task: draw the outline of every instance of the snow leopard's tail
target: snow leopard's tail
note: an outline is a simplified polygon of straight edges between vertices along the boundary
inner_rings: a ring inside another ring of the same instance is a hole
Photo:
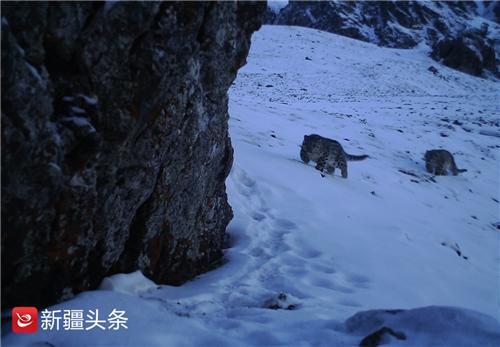
[[[347,153],[345,153],[346,160],[349,161],[359,161],[364,160],[370,157],[367,155],[351,155]]]

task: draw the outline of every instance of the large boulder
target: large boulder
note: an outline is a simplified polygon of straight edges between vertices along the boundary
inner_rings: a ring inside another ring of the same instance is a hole
[[[111,274],[139,269],[147,276],[160,283],[179,284],[212,267],[221,259],[225,229],[232,216],[225,189],[225,179],[232,165],[232,149],[228,133],[228,89],[248,54],[251,34],[260,27],[266,3],[80,2],[2,3],[2,302],[5,307],[27,305],[43,306],[87,289],[96,287],[102,278]]]

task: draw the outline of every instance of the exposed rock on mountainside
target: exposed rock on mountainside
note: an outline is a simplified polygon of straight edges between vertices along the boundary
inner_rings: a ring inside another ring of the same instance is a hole
[[[433,46],[431,57],[436,60],[440,60],[443,64],[455,69],[474,75],[480,76],[485,68],[500,77],[498,73],[497,62],[493,41],[488,39],[477,31],[469,31],[453,37],[447,37],[436,42]]]
[[[402,48],[411,48],[423,41],[433,48],[432,57],[453,68],[476,75],[483,75],[485,70],[498,75],[498,64],[497,59],[500,55],[500,49],[498,43],[500,12],[500,2],[453,2],[443,1],[439,2],[403,1],[374,1],[370,2],[354,1],[297,2],[291,2],[277,14],[269,9],[266,15],[266,23],[273,24],[305,26],[339,34],[387,47]]]
[[[2,3],[2,292],[4,308],[14,305],[44,305],[97,285],[103,277],[116,272],[127,272],[138,268],[155,281],[165,283],[180,283],[209,268],[221,258],[225,229],[233,213],[227,201],[224,182],[232,164],[232,149],[228,135],[227,91],[238,70],[246,61],[252,32],[260,27],[266,3],[181,3],[161,2],[103,3],[84,2],[47,4],[43,3]]]

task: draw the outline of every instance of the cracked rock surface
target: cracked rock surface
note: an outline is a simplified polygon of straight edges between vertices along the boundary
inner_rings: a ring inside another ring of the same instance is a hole
[[[108,4],[89,2],[31,3],[2,3],[2,297],[4,306],[45,306],[84,290],[95,288],[102,278],[111,274],[139,269],[158,283],[179,284],[212,267],[221,259],[225,229],[233,215],[226,196],[225,179],[232,165],[232,149],[228,133],[227,91],[240,67],[245,64],[252,33],[260,27],[266,3],[211,3],[136,2]]]

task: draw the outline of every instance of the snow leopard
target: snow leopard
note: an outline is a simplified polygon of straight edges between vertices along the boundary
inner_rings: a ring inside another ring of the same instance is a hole
[[[333,174],[336,167],[340,170],[343,178],[347,178],[348,174],[347,169],[347,161],[361,161],[370,157],[367,155],[352,155],[345,152],[340,143],[332,139],[326,138],[316,134],[312,134],[310,135],[305,135],[301,146],[300,157],[305,164],[309,163],[309,161],[316,162],[316,169],[320,171],[322,176],[325,177],[325,174]]]
[[[435,149],[426,151],[424,158],[426,165],[426,171],[435,175],[447,175],[450,171],[455,177],[459,173],[466,172],[466,169],[458,169],[454,160],[453,155],[449,151],[442,149]]]

